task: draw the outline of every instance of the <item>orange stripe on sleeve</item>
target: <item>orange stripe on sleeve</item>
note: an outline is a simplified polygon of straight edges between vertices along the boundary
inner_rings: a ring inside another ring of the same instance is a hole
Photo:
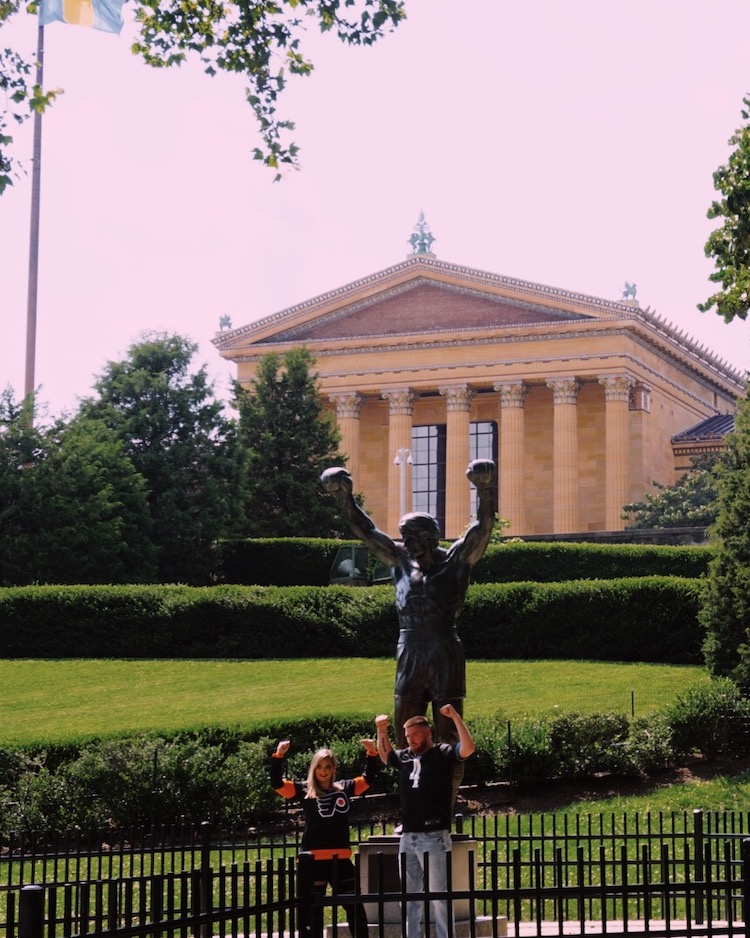
[[[355,795],[361,795],[370,788],[370,786],[366,779],[362,776],[359,776],[354,779],[354,791]]]
[[[295,797],[296,791],[294,783],[292,781],[285,779],[281,787],[273,789],[282,797],[289,799]]]

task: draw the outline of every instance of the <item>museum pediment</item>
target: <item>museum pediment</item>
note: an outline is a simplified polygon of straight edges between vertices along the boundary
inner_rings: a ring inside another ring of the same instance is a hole
[[[629,318],[632,314],[618,303],[572,293],[451,264],[428,257],[415,256],[402,263],[258,321],[216,336],[215,344],[224,351],[279,342],[324,342],[384,336],[541,326],[590,320]]]
[[[380,294],[323,314],[310,321],[276,333],[272,340],[309,342],[378,336],[479,330],[585,319],[582,315],[494,295],[454,285],[421,280],[399,286]]]

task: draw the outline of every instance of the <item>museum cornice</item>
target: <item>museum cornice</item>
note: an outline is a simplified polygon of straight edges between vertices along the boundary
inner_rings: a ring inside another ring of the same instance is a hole
[[[573,369],[574,375],[593,382],[605,373],[626,371],[642,380],[647,375],[656,383],[673,389],[677,397],[692,399],[701,411],[706,407],[706,400],[692,392],[655,369],[648,366],[631,354],[621,353],[607,355],[597,354],[570,356],[546,356],[538,358],[487,360],[470,364],[463,363],[445,367],[441,370],[465,373],[477,369],[508,369],[520,366],[532,367],[536,365],[552,363],[569,365],[576,362],[608,361],[606,365],[591,369],[592,377],[586,378],[579,368]],[[398,369],[376,368],[359,371],[340,371],[320,372],[319,377],[327,379],[342,379],[372,377],[383,375],[404,376],[438,369],[414,366]],[[521,380],[533,387],[544,386],[544,377],[527,378],[514,374],[514,379]],[[372,392],[372,399],[379,399],[380,390]],[[358,387],[358,392],[367,398],[368,392]]]
[[[583,336],[624,336],[683,373],[709,385],[723,394],[739,396],[743,393],[744,383],[739,372],[719,363],[715,356],[697,359],[704,371],[688,358],[683,358],[667,345],[659,332],[650,331],[644,336],[632,328],[605,326],[589,321],[587,331],[546,331],[542,333],[527,333],[528,323],[524,327],[524,334],[504,335],[500,340],[504,345],[525,342],[535,342],[555,340],[580,341]],[[495,335],[467,340],[416,341],[404,343],[395,348],[392,342],[332,349],[316,349],[313,342],[309,346],[318,360],[345,354],[350,355],[407,353],[419,351],[486,346],[497,343],[499,337]],[[366,371],[352,369],[345,373],[318,371],[321,377],[342,377],[346,374],[359,375],[374,373],[394,373],[417,371],[483,367],[487,362],[442,364],[408,368],[386,368]],[[532,356],[505,360],[520,365],[561,360],[585,360],[589,357],[617,357],[617,353],[608,352],[590,355],[554,356]],[[254,354],[232,357],[236,363],[255,363],[268,353],[260,346],[254,346]],[[279,349],[296,347],[300,342],[288,341],[274,343]],[[389,339],[408,338],[409,334],[402,336],[390,336]]]

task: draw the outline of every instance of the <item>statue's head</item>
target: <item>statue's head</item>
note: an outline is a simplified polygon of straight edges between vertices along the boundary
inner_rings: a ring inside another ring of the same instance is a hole
[[[410,535],[417,535],[432,534],[438,541],[440,537],[440,529],[437,520],[427,513],[419,512],[412,512],[403,516],[399,523],[399,529],[403,539]]]
[[[437,521],[428,513],[415,512],[404,515],[399,524],[399,528],[404,546],[408,555],[419,562],[428,562],[434,558],[439,549],[440,531]]]

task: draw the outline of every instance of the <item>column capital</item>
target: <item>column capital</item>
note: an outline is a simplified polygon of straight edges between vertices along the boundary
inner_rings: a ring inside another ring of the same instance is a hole
[[[502,381],[494,384],[493,389],[500,394],[500,398],[501,408],[523,408],[525,403],[525,399],[528,394],[530,389],[529,385],[521,381]]]
[[[617,375],[604,375],[599,377],[599,383],[605,387],[605,402],[620,402],[629,403],[631,389],[635,384],[635,379],[628,375],[621,374]]]
[[[475,392],[466,384],[443,386],[438,388],[440,394],[446,398],[448,412],[455,411],[468,412],[470,408],[470,404]]]
[[[355,391],[341,391],[329,394],[329,400],[336,405],[336,415],[338,419],[352,418],[359,419],[362,405],[365,399],[363,395]]]
[[[408,388],[402,388],[400,389],[390,389],[382,392],[381,397],[389,402],[389,412],[391,416],[399,415],[412,416],[414,403],[418,397],[418,393]]]
[[[546,384],[553,390],[553,401],[555,405],[566,404],[576,405],[578,393],[581,387],[581,383],[576,377],[555,377],[547,379]]]

